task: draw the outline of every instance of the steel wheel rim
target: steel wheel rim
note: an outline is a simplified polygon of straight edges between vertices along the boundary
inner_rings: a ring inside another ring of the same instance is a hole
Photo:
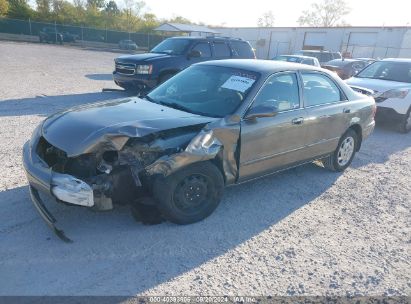
[[[181,181],[176,187],[174,194],[174,202],[176,207],[181,211],[185,213],[194,213],[200,209],[209,198],[209,181],[205,176],[198,174],[188,176]]]
[[[346,137],[341,144],[338,152],[337,159],[338,164],[342,167],[346,165],[351,159],[354,152],[355,145],[355,141],[353,137]]]

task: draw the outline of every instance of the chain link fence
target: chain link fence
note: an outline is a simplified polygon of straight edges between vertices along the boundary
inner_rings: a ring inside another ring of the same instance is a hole
[[[68,33],[70,36],[75,38],[75,42],[81,43],[86,42],[91,42],[110,45],[108,44],[117,44],[122,40],[126,39],[134,41],[141,49],[150,49],[169,36],[167,36],[155,33],[130,32],[117,31],[109,29],[102,29],[79,26],[66,25],[54,23],[40,22],[29,20],[21,20],[4,18],[0,18],[0,33],[13,35],[26,36],[28,41],[34,41],[39,35],[40,31],[47,29],[60,33]],[[21,40],[25,40],[23,36]]]

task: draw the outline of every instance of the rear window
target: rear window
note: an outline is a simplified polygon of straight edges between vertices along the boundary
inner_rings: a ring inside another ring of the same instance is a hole
[[[320,62],[327,62],[333,59],[331,54],[329,53],[321,53],[320,56]]]
[[[247,42],[243,41],[231,41],[230,43],[232,47],[233,51],[235,57],[246,58],[254,58],[254,54],[252,50],[250,45]]]
[[[278,56],[273,59],[279,61],[284,61],[296,63],[299,63],[303,60],[299,57],[283,56]]]

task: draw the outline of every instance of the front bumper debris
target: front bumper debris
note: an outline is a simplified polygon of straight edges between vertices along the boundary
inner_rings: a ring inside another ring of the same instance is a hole
[[[65,242],[70,243],[74,242],[73,241],[65,235],[64,231],[56,227],[55,222],[56,224],[56,220],[54,217],[47,209],[41,199],[39,193],[35,188],[30,185],[29,184],[29,189],[32,202],[38,212],[43,219],[50,228],[59,238]]]
[[[56,220],[52,214],[46,208],[39,194],[39,191],[45,194],[72,204],[90,207],[94,205],[93,198],[93,190],[85,183],[71,176],[63,174],[56,174],[38,157],[36,153],[32,151],[31,143],[27,142],[23,148],[23,163],[29,184],[29,189],[32,202],[42,218],[46,223],[59,238],[66,242],[72,242],[72,240],[67,237],[62,230],[57,228],[55,224]],[[57,177],[65,177],[60,182],[53,185],[53,178],[55,182]],[[69,182],[75,182],[75,185],[71,185],[72,191],[66,187]],[[32,145],[36,146],[37,142]],[[63,185],[65,181],[67,185]]]

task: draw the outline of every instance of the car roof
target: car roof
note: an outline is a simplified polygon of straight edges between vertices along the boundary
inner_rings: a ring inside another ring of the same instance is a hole
[[[294,58],[309,59],[318,59],[315,57],[310,56],[298,55],[279,55],[275,57],[287,57]]]
[[[166,39],[178,39],[197,40],[226,40],[237,41],[246,42],[246,41],[240,38],[231,37],[213,36],[202,37],[200,36],[197,37],[193,36],[177,36],[173,37],[170,37]]]
[[[398,62],[411,63],[411,59],[409,58],[386,58],[380,61],[383,61]]]
[[[340,52],[336,52],[325,50],[301,50],[298,52],[303,52],[318,53],[338,53]]]
[[[217,60],[202,62],[196,65],[208,65],[226,67],[239,69],[257,72],[264,74],[279,71],[309,70],[312,71],[323,71],[323,69],[308,65],[302,65],[298,63],[293,63],[282,61],[267,60],[255,59],[229,59],[225,60]]]

